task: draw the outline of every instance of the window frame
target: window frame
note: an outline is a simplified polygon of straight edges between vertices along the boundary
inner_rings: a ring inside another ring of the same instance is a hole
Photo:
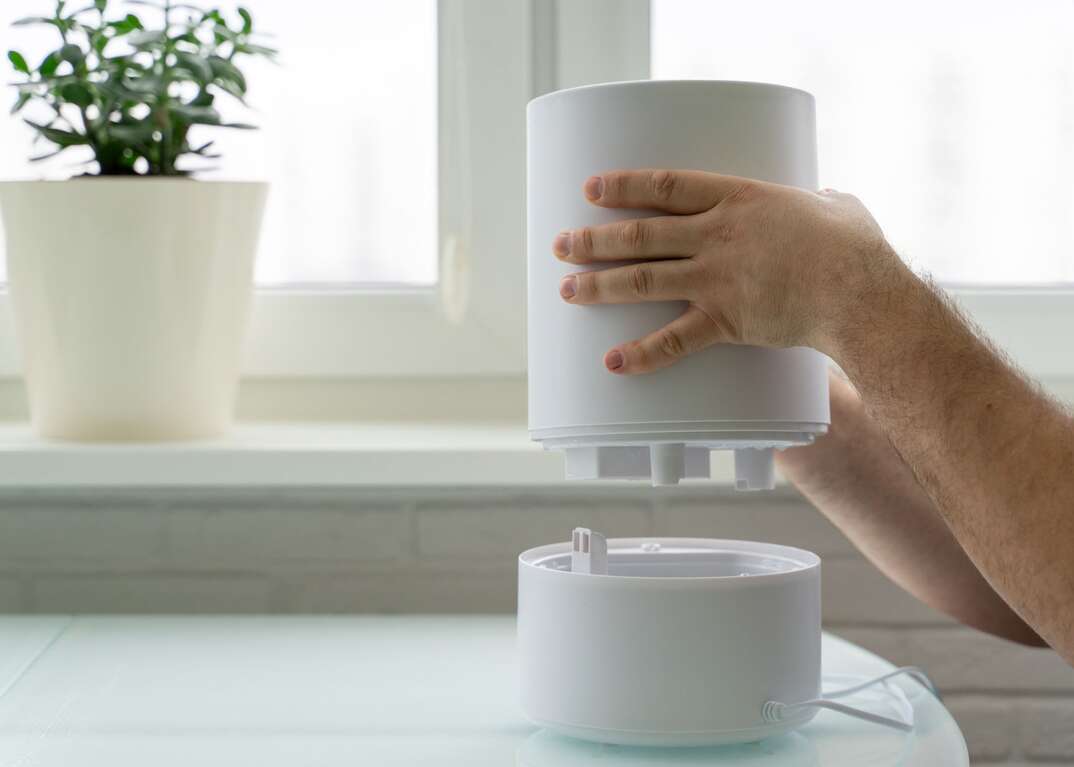
[[[311,378],[522,374],[525,368],[524,338],[525,228],[525,105],[532,95],[531,8],[529,0],[439,0],[437,9],[438,45],[438,117],[439,283],[429,288],[355,285],[260,287],[255,290],[242,372],[244,378],[275,377]],[[7,292],[0,292],[0,375],[15,376],[20,370]],[[490,138],[488,125],[503,126]]]
[[[973,324],[980,328],[995,345],[1026,373],[1049,382],[1063,382],[1074,377],[1074,344],[1069,340],[1074,329],[1074,284],[1038,285],[972,285],[940,282],[939,286],[951,297]],[[646,13],[634,15],[633,24],[644,27],[646,77],[649,71],[651,32],[648,0],[645,0]],[[569,5],[565,0],[558,0],[566,12],[580,13],[582,4]],[[579,25],[579,19],[571,19],[568,23]],[[615,12],[616,8],[613,4],[605,10]],[[590,55],[599,56],[600,52],[591,50]],[[631,65],[636,68],[640,63],[632,60]]]
[[[336,379],[354,378],[515,377],[525,374],[525,104],[530,98],[552,90],[586,83],[648,78],[650,54],[649,0],[438,0],[440,283],[432,288],[337,286],[262,288],[255,292],[250,331],[242,372],[244,380],[261,378]],[[1074,326],[1074,287],[974,286],[944,286],[979,326],[1026,371],[1039,377],[1074,378],[1074,352],[1068,337]],[[16,376],[20,369],[6,291],[0,293],[0,376]]]
[[[309,377],[313,378],[519,374],[525,370],[524,318],[516,308],[524,304],[524,108],[532,88],[528,48],[530,15],[525,0],[497,1],[438,0],[438,119],[439,281],[430,288],[373,286],[259,289],[256,293],[243,377]],[[500,141],[489,141],[484,125],[503,124]],[[494,67],[497,78],[484,75]]]

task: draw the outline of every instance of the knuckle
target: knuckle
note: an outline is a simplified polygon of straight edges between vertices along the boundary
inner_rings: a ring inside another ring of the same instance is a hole
[[[656,341],[656,347],[663,356],[670,358],[677,358],[683,356],[686,348],[683,340],[680,334],[673,330],[665,328],[658,335]]]
[[[734,317],[728,313],[723,312],[710,316],[716,337],[720,339],[731,340],[739,339],[741,335],[738,325]]]
[[[739,227],[736,221],[722,216],[714,216],[707,221],[704,228],[707,239],[719,243],[727,243],[733,241],[738,235],[738,231]]]
[[[577,233],[577,248],[578,252],[571,254],[575,257],[592,255],[594,251],[593,240],[593,235],[592,228],[587,226],[580,229]]]
[[[584,302],[595,300],[599,294],[599,273],[593,272],[582,272],[577,275],[576,282],[576,300]]]
[[[666,170],[658,170],[650,173],[650,188],[653,198],[659,201],[668,201],[674,194],[678,185],[678,178],[673,172]]]
[[[753,182],[747,180],[735,187],[724,199],[724,203],[742,203],[753,199],[760,193],[760,186]]]
[[[643,298],[651,294],[653,287],[654,277],[652,268],[649,265],[643,264],[632,268],[628,273],[628,280],[630,289],[635,296]]]
[[[624,223],[621,227],[620,232],[620,236],[623,243],[631,249],[636,251],[641,250],[649,238],[649,228],[642,220],[633,220]]]
[[[626,174],[616,172],[607,175],[605,179],[605,196],[615,200],[621,200],[627,197],[629,184],[629,180]]]

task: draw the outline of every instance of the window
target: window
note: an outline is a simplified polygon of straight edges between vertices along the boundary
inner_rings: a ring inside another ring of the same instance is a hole
[[[557,87],[645,77],[762,80],[799,86],[817,95],[820,183],[858,194],[875,214],[890,239],[911,265],[940,279],[979,325],[1026,370],[1039,377],[1069,379],[1074,373],[1069,337],[1074,323],[1074,137],[1074,8],[1067,0],[1046,0],[1026,5],[968,0],[934,3],[917,0],[883,6],[846,0],[758,0],[746,3],[717,0],[594,0],[584,3],[549,0]]]
[[[272,183],[257,266],[257,287],[245,375],[318,377],[517,374],[524,370],[524,108],[532,93],[530,49],[530,5],[522,0],[404,0],[400,2],[307,0],[297,13],[291,0],[241,0],[280,50],[280,67],[256,60],[246,63],[253,112],[242,117],[261,126],[258,132],[213,132],[224,156],[220,169],[205,177],[264,178]],[[2,110],[0,120],[0,178],[65,177],[73,172],[63,155],[46,166],[26,166],[30,131]],[[0,10],[0,48],[20,47],[32,62],[56,45],[48,29],[10,28],[10,20],[50,9],[54,0],[8,0]],[[0,310],[0,373],[16,373],[9,318]],[[139,6],[138,13],[148,18],[155,11]],[[240,1],[221,4],[225,12]]]
[[[984,328],[1034,373],[1074,375],[1073,355],[1054,354],[1074,319],[1074,52],[1074,6],[1065,0],[1042,0],[1025,6],[965,0],[937,4],[914,0],[883,8],[847,0],[729,2],[725,0],[424,0],[306,0],[297,15],[290,0],[242,0],[283,50],[281,69],[254,64],[250,77],[258,133],[218,136],[226,153],[221,176],[265,176],[275,184],[263,237],[246,377],[519,376],[525,369],[525,103],[540,92],[587,83],[652,77],[769,80],[803,87],[817,95],[821,181],[862,196],[904,257],[952,286]],[[0,109],[0,178],[25,177],[26,131]],[[0,5],[0,49],[17,39],[7,21],[40,10],[52,0],[8,0]],[[0,375],[17,373],[10,322],[0,293]],[[40,52],[52,41],[47,30],[20,29],[19,46]],[[69,173],[63,162],[48,169],[50,176]]]
[[[272,34],[271,43],[283,52],[279,67],[258,58],[242,63],[250,86],[248,112],[223,99],[225,117],[257,123],[261,130],[250,132],[201,129],[223,156],[216,171],[198,174],[203,178],[267,179],[272,185],[257,264],[257,282],[262,285],[332,284],[396,284],[430,286],[437,282],[438,255],[437,210],[437,9],[435,0],[401,2],[309,3],[311,12],[297,13],[289,0],[247,0],[258,28]],[[26,161],[33,132],[16,117],[0,121],[0,144],[9,148],[0,159],[2,177],[64,177],[72,173],[73,150],[35,167]],[[36,63],[57,47],[58,36],[52,28],[10,28],[12,20],[50,8],[52,0],[20,0],[0,8],[0,24],[5,40]],[[148,23],[156,23],[161,15],[155,8],[130,7]]]
[[[1074,104],[1074,5],[1066,0],[1046,0],[1025,4],[956,0],[940,3],[916,0],[884,5],[848,0],[721,2],[698,0],[652,0],[651,75],[657,79],[693,78],[773,81],[802,88],[816,95],[820,183],[859,195],[874,214],[897,249],[911,263],[948,285],[1050,285],[1074,282]]]

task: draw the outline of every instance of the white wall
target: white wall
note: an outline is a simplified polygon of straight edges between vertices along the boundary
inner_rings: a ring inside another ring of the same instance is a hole
[[[427,490],[166,492],[8,492],[0,495],[0,612],[509,612],[515,608],[515,555],[531,545],[566,539],[569,530],[580,523],[616,535],[686,535],[753,538],[804,546],[824,558],[824,619],[828,628],[895,661],[924,666],[935,679],[967,736],[975,764],[1074,764],[1074,671],[1049,651],[1024,648],[957,626],[893,587],[822,517],[791,491],[747,496],[706,488],[661,492],[583,487],[569,490]]]

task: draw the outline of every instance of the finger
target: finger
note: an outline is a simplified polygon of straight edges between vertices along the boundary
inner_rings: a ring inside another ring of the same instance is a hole
[[[597,261],[610,261],[634,258],[675,258],[692,255],[698,251],[702,238],[700,228],[691,216],[668,216],[630,220],[560,232],[554,241],[553,251],[557,257],[570,263],[587,263]]]
[[[619,374],[636,374],[652,372],[670,365],[689,355],[720,341],[715,325],[703,311],[692,305],[683,314],[662,328],[638,340],[624,344],[612,349],[605,355],[604,364],[609,371]]]
[[[729,196],[735,195],[744,188],[757,183],[748,179],[700,171],[680,170],[646,169],[610,171],[587,179],[583,188],[587,200],[603,207],[618,207],[655,209],[677,214],[691,214],[709,210]]]
[[[564,277],[560,284],[560,296],[573,304],[615,304],[651,301],[688,300],[693,294],[697,279],[698,266],[692,260],[681,259],[670,261],[648,262],[597,271],[575,273]]]

